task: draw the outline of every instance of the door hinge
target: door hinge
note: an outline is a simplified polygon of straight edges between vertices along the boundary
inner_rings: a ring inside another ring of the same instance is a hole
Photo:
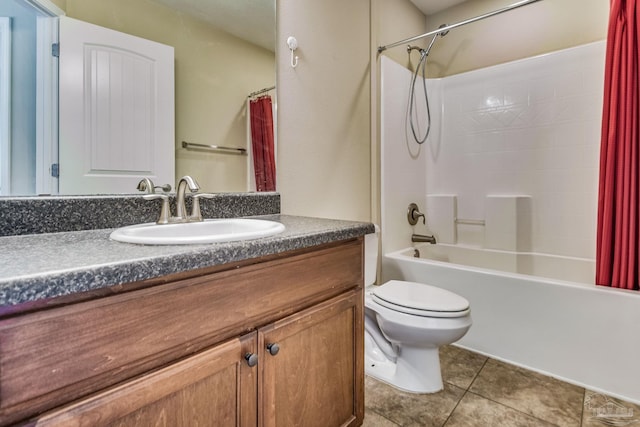
[[[59,164],[57,163],[55,163],[51,165],[51,176],[55,178],[59,178]]]
[[[53,43],[52,46],[52,56],[55,57],[59,57],[60,51],[60,47],[59,43]]]

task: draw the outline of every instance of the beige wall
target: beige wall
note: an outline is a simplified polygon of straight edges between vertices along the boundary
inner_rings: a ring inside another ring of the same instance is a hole
[[[368,220],[370,216],[370,80],[369,72],[370,48],[369,32],[370,12],[369,0],[277,0],[278,29],[278,158],[277,187],[282,196],[282,212],[288,214],[356,220]],[[289,52],[285,42],[288,36],[295,36],[300,44],[296,54],[300,57],[297,68],[291,68]]]
[[[372,81],[371,86],[372,90],[371,129],[372,140],[371,153],[371,180],[372,184],[371,191],[371,221],[380,224],[380,143],[379,139],[380,131],[380,120],[379,97],[380,89],[379,66],[379,56],[385,55],[413,70],[419,57],[415,51],[410,57],[405,46],[390,49],[381,54],[377,54],[377,48],[401,40],[426,32],[426,16],[408,0],[371,0],[371,33],[370,58],[372,66],[371,77]],[[411,44],[425,47],[423,39]]]
[[[441,77],[562,49],[606,38],[606,32],[609,10],[609,0],[544,0],[480,21],[452,30],[445,37],[438,40],[430,55],[428,72],[431,77]],[[429,32],[443,23],[451,24],[501,8],[513,3],[513,0],[470,0],[428,17],[427,24]]]
[[[375,9],[375,14],[372,20],[372,27],[373,35],[372,39],[375,43],[372,47],[375,51],[377,47],[386,45],[427,32],[426,19],[424,14],[408,0],[372,0],[372,4]],[[418,53],[414,52],[411,56],[411,62],[405,45],[387,50],[383,54],[397,62],[411,68],[416,65],[419,58]],[[413,45],[426,47],[426,41],[423,39],[410,43]]]
[[[196,177],[204,191],[246,191],[247,157],[185,150],[181,148],[181,140],[202,144],[247,147],[246,118],[246,96],[255,90],[275,85],[275,56],[272,52],[241,40],[194,19],[147,0],[66,0],[67,16],[173,46],[175,50],[176,90],[176,178],[188,174]]]
[[[51,0],[51,2],[63,10],[66,10],[66,0]]]

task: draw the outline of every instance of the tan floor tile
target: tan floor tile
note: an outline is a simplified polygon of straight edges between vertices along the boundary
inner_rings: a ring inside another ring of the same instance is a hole
[[[398,424],[397,424],[370,410],[365,410],[365,415],[362,427],[398,427]]]
[[[462,389],[446,383],[443,391],[432,394],[416,394],[403,392],[367,376],[365,380],[365,408],[378,414],[402,426],[442,426],[464,393]]]
[[[588,390],[585,393],[582,427],[626,426],[633,427],[640,426],[640,406],[615,398]]]
[[[448,345],[440,348],[440,358],[443,381],[447,382],[464,389],[468,389],[472,382],[488,359],[488,357],[466,350],[456,346]]]
[[[468,392],[460,402],[445,425],[445,427],[483,427],[488,426],[511,427],[551,427],[555,425],[500,404]]]
[[[559,426],[580,426],[584,393],[584,389],[546,376],[489,358],[469,390],[476,394]]]

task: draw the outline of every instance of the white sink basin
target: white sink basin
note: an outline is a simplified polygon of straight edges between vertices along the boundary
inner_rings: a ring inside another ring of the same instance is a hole
[[[110,238],[115,241],[151,245],[200,244],[248,240],[271,236],[282,232],[286,227],[282,224],[274,221],[240,218],[230,219],[210,219],[199,222],[168,224],[159,225],[155,223],[145,223],[119,228],[111,233]]]

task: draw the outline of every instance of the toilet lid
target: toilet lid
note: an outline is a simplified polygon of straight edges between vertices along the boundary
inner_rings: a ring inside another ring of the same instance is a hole
[[[374,300],[389,308],[404,312],[409,312],[412,314],[422,314],[426,316],[442,317],[461,316],[469,312],[469,302],[464,298],[452,292],[422,283],[392,280],[380,286],[374,287],[373,294]]]

